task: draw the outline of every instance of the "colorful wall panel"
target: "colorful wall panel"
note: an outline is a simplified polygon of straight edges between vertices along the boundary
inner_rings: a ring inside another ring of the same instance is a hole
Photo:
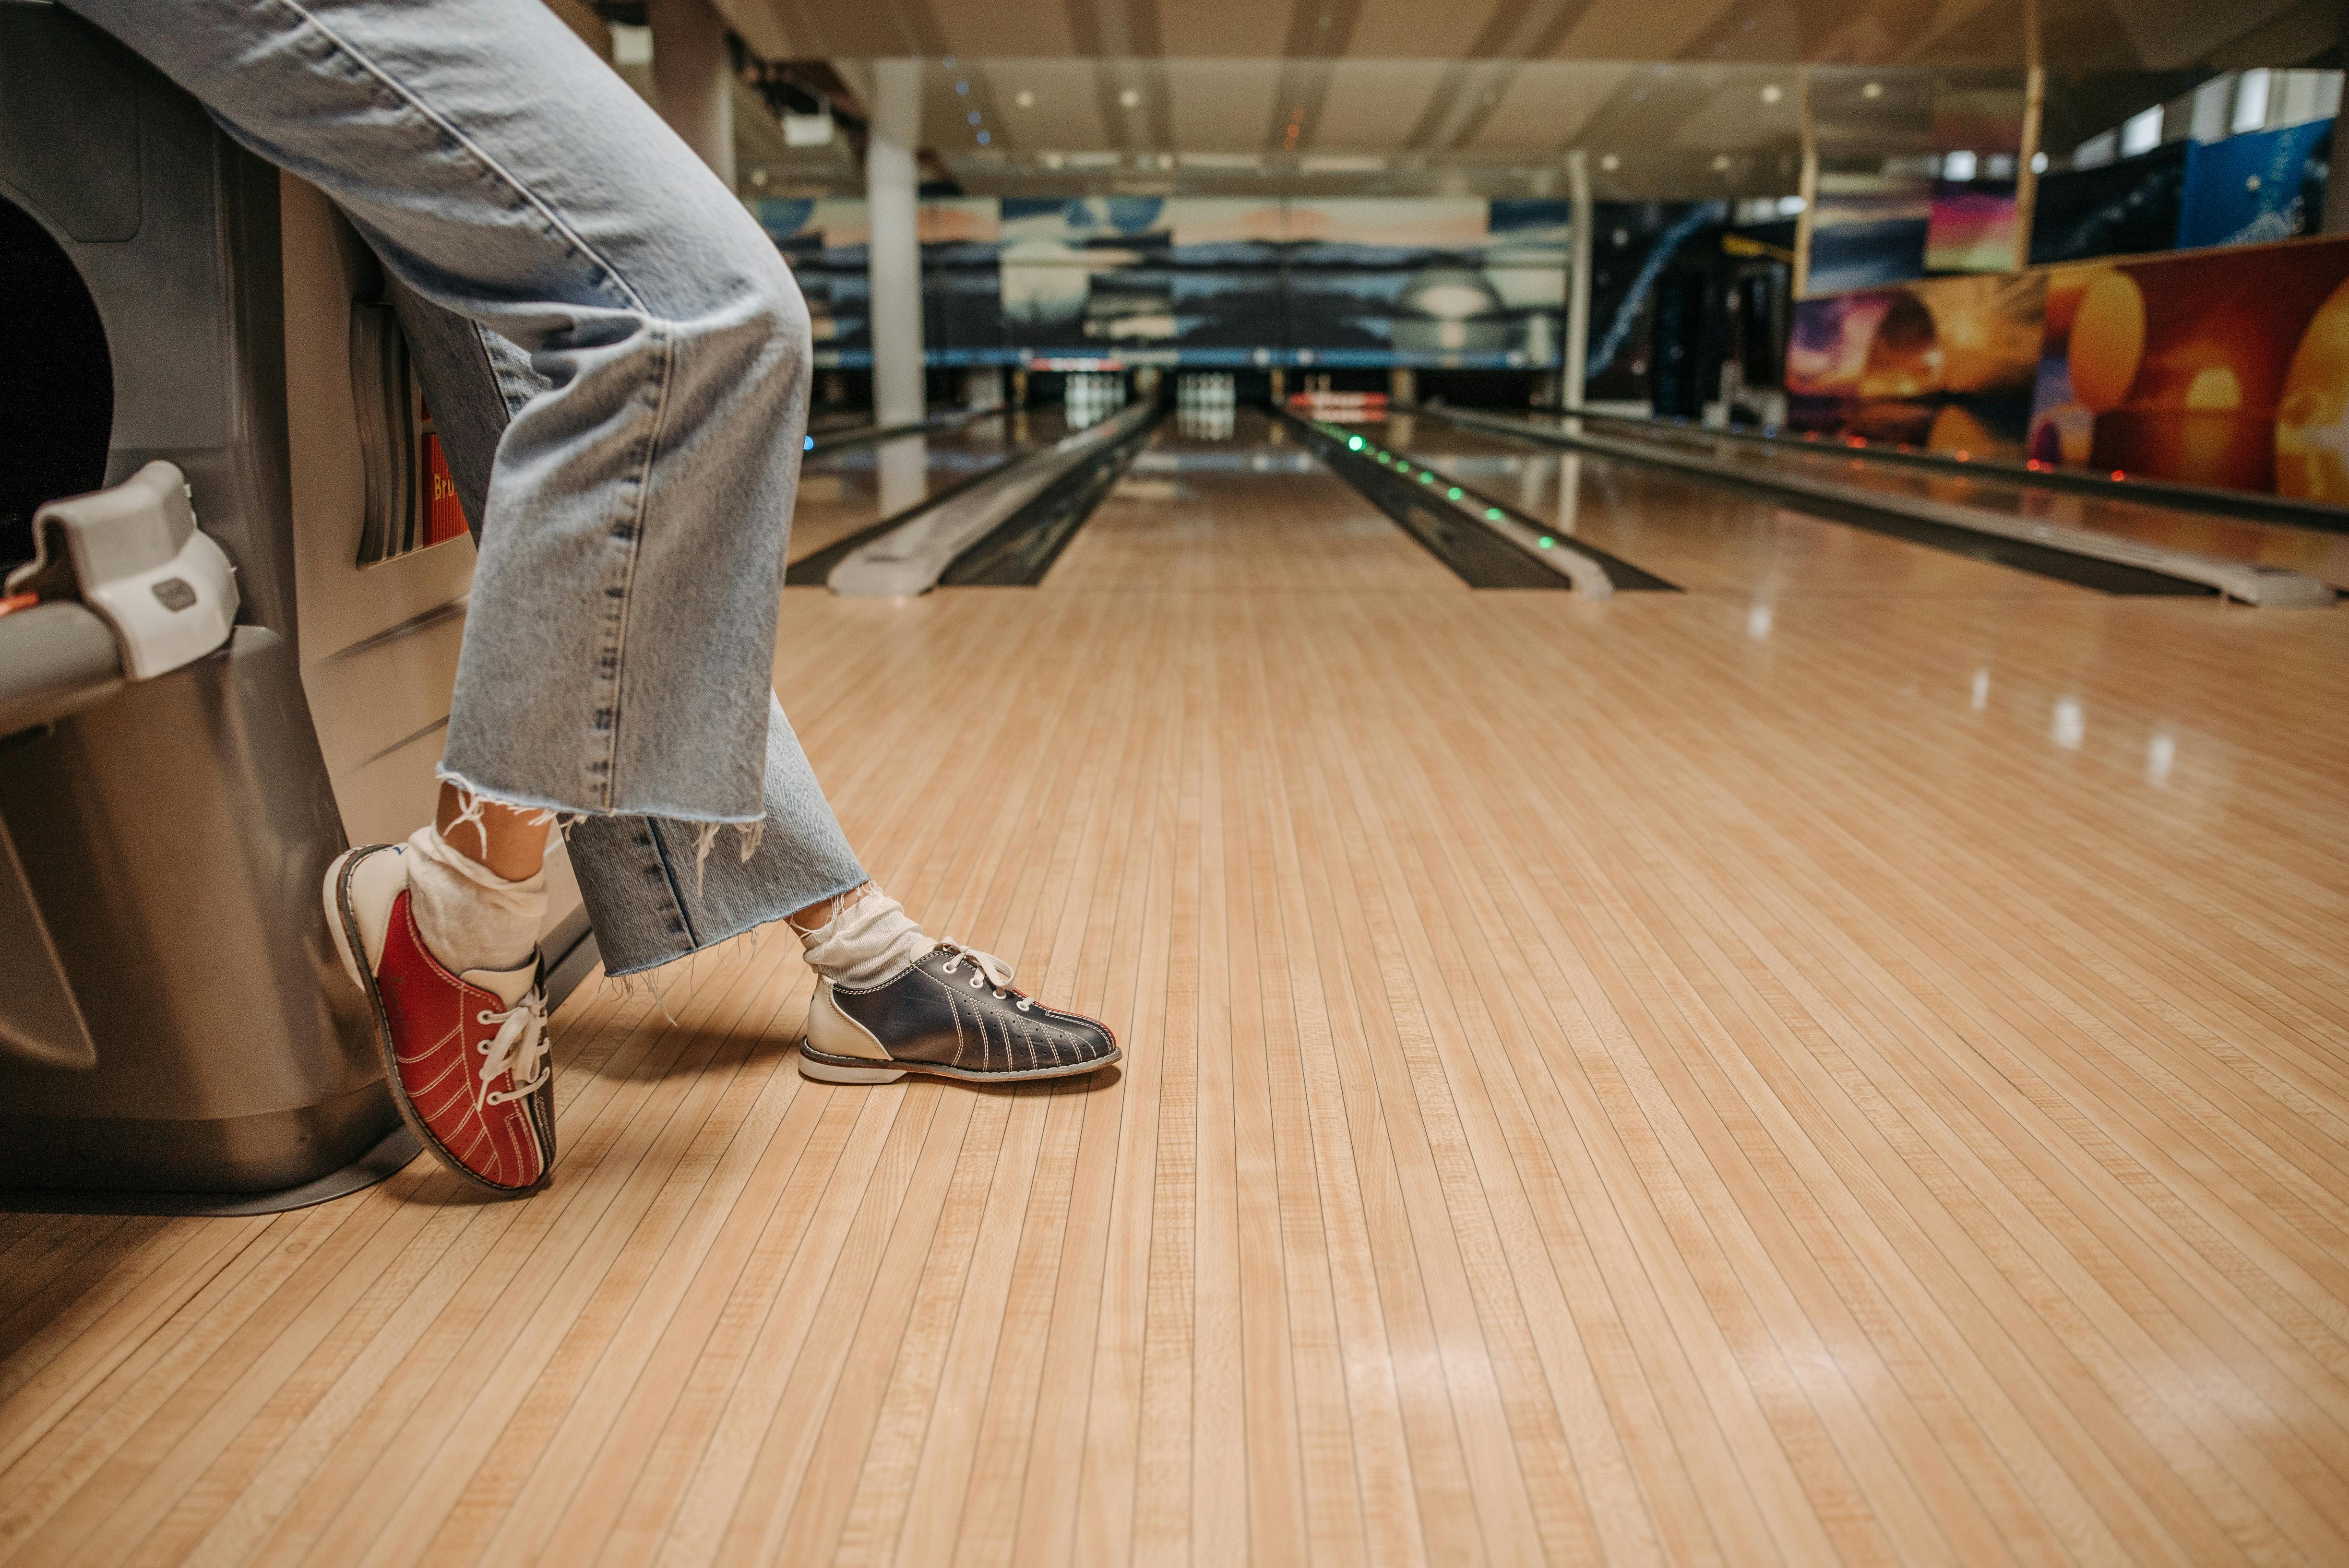
[[[2218,142],[2193,145],[2189,157],[2177,243],[2182,248],[2271,242],[2314,232],[2321,221],[2333,122],[2330,119],[2274,130],[2238,135]]]
[[[1798,302],[1788,362],[1789,423],[1800,428],[2178,482],[2349,504],[2349,239],[2323,239],[2072,265],[1999,276],[1936,279]]]
[[[1937,278],[1798,302],[1787,363],[1788,422],[1796,428],[1852,435],[1941,451],[2021,459],[2029,424],[2034,377],[2041,356],[2045,278],[2036,273]]]
[[[1035,358],[1113,357],[1132,362],[1205,365],[1541,367],[1557,364],[1566,289],[1568,210],[1563,202],[1469,200],[1231,201],[1123,197],[930,202],[922,209],[926,346],[933,364],[1020,363]],[[854,201],[763,201],[756,211],[792,264],[816,319],[820,355],[832,366],[869,364],[863,203]]]
[[[2333,239],[2056,269],[2048,274],[2045,329],[2029,451],[2037,460],[2189,483],[2349,502],[2343,461],[2349,449],[2349,242]]]

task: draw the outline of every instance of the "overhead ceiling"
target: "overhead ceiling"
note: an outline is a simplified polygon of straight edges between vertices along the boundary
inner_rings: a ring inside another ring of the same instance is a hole
[[[890,0],[847,7],[826,0],[715,0],[750,50],[771,60],[819,63],[851,110],[870,94],[871,61],[886,57],[924,60],[924,144],[933,170],[974,194],[1056,194],[1073,191],[1563,194],[1565,153],[1581,149],[1601,199],[1785,194],[1798,179],[1801,95],[1834,110],[1846,139],[1891,155],[1927,148],[1937,82],[2018,78],[2024,61],[2025,5],[2035,5],[2045,65],[2064,82],[2098,81],[2092,105],[2153,103],[2213,70],[2327,59],[2337,49],[2342,0]],[[856,179],[847,147],[762,148],[745,163],[764,189],[840,189]]]
[[[2036,9],[2050,65],[2076,68],[2165,70],[2250,64],[2299,64],[2339,37],[2340,0],[905,0],[843,5],[833,0],[716,0],[750,46],[773,58],[926,57],[1369,59],[1477,61],[1701,61],[1928,66],[2023,64],[2026,7]],[[2229,59],[2240,50],[2292,57]]]

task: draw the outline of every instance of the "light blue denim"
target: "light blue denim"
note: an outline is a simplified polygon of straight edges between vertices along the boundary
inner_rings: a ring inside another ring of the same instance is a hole
[[[347,214],[394,276],[436,419],[480,546],[441,773],[499,800],[579,815],[569,846],[609,973],[647,969],[852,888],[865,880],[771,689],[774,635],[811,377],[809,317],[787,267],[760,227],[688,147],[538,0],[63,0],[194,93],[239,141],[323,190]],[[747,861],[730,831],[709,845],[709,824],[764,825]]]

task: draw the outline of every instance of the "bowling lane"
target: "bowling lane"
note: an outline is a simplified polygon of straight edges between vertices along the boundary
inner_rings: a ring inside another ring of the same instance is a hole
[[[824,550],[856,532],[1039,445],[1056,440],[1068,430],[1058,410],[1037,410],[978,420],[956,429],[906,437],[811,456],[803,466],[792,526],[790,555],[794,562]]]
[[[1378,510],[1307,454],[1288,430],[1253,408],[1200,415],[1182,412],[1164,422],[1115,489],[1081,530],[1040,586],[1050,592],[1155,590],[1452,593],[1470,592],[1463,582]]]
[[[1397,416],[1363,431],[1387,448],[1491,493],[1565,534],[1630,562],[1691,592],[1764,596],[1882,593],[1913,596],[2063,598],[2092,591],[1807,515],[1758,492],[1752,497],[1647,465],[1557,450],[1460,428],[1425,417]]]

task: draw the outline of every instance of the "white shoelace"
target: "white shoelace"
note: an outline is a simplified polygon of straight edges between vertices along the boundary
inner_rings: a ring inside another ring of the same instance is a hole
[[[949,938],[938,944],[955,954],[940,969],[940,974],[956,975],[964,961],[968,960],[977,971],[970,982],[974,989],[990,984],[998,999],[1015,999],[1018,1009],[1024,1012],[1031,1009],[1033,1003],[1010,990],[1014,972],[1011,965],[996,956],[967,946]]]
[[[477,1014],[479,1023],[499,1025],[496,1034],[478,1046],[484,1058],[480,1069],[476,1102],[478,1109],[523,1098],[540,1087],[551,1073],[543,995],[534,989],[517,1006],[502,1013],[485,1009]],[[511,1071],[516,1085],[512,1090],[493,1090],[490,1087],[499,1077]]]

